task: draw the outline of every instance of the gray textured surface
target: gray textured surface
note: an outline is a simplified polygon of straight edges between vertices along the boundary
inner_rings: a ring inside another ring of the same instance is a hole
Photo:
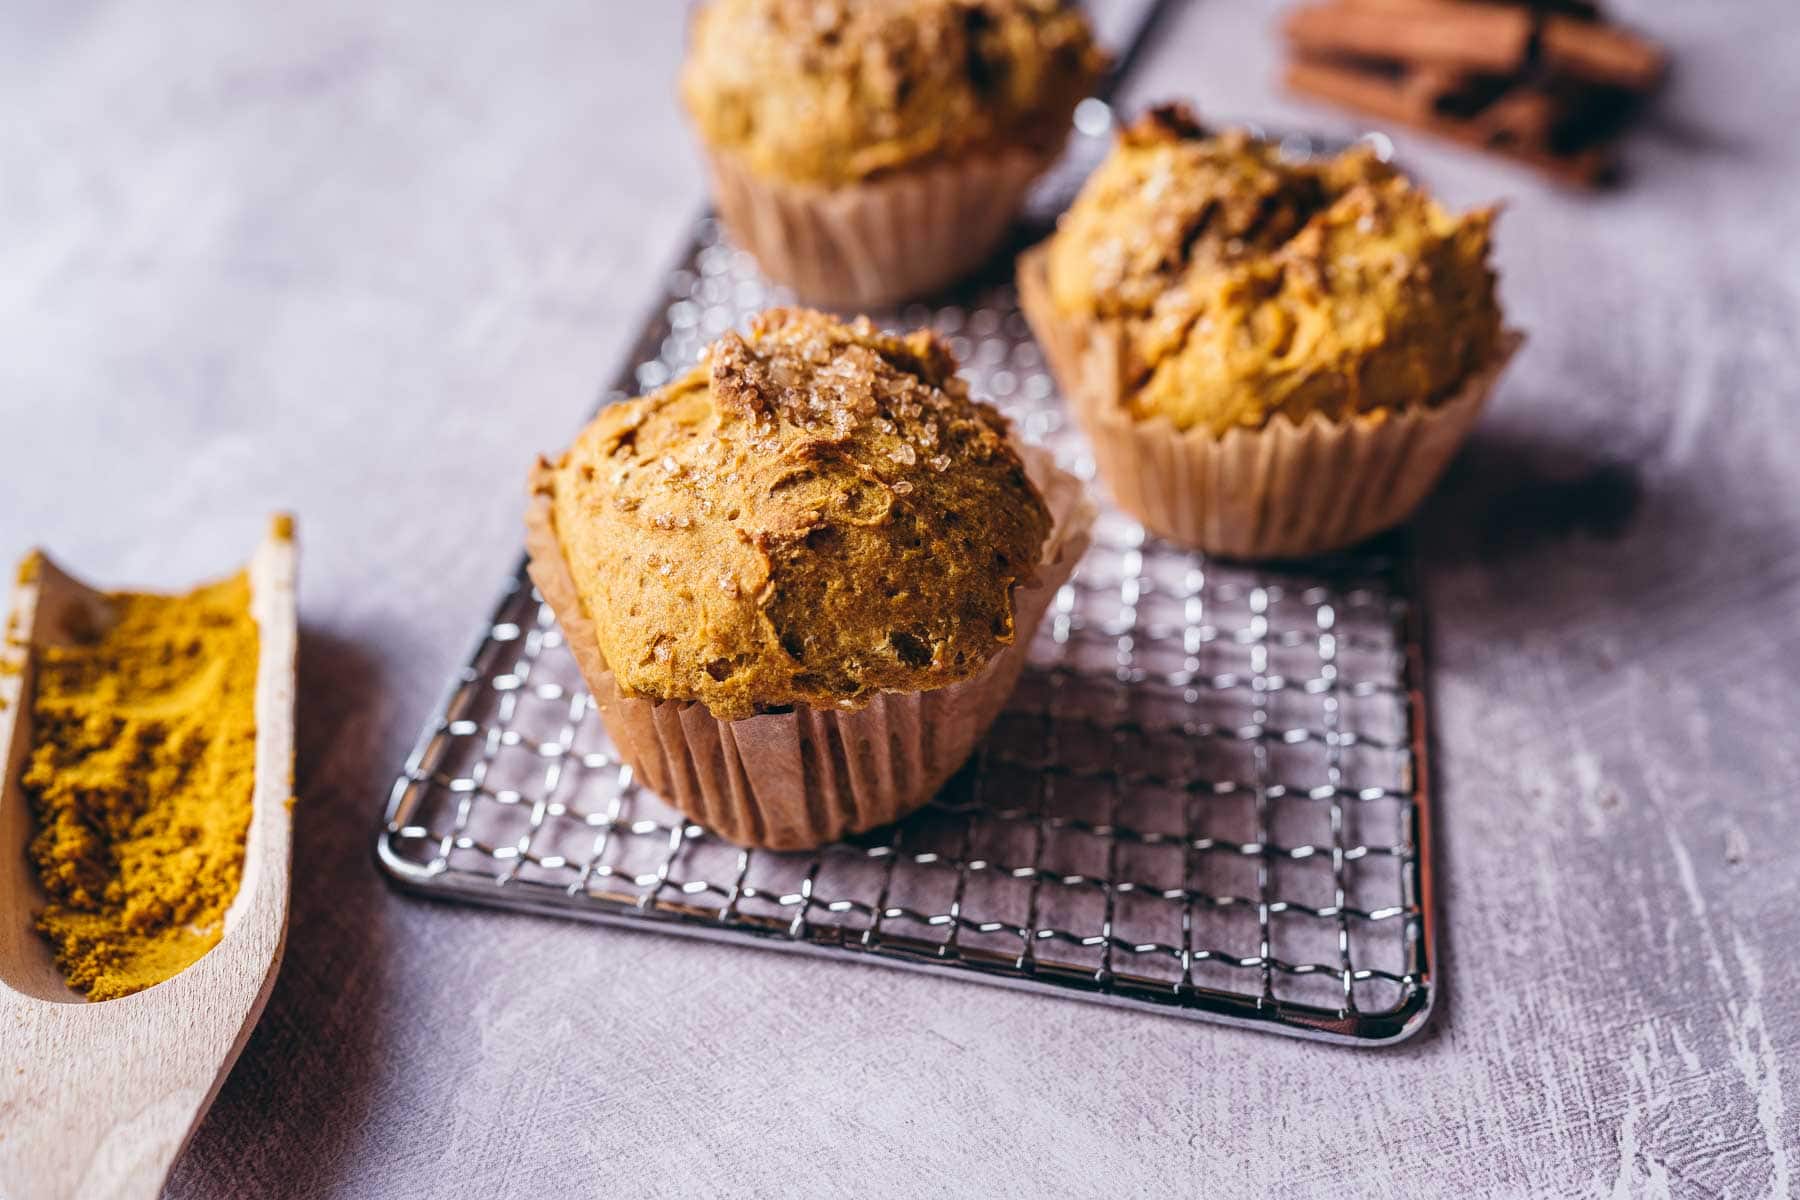
[[[1634,145],[1635,186],[1596,200],[1405,138],[1402,153],[1456,202],[1512,198],[1500,239],[1507,300],[1533,339],[1425,526],[1435,633],[1446,1011],[1432,1033],[1395,1052],[1349,1052],[916,977],[423,903],[390,894],[368,860],[380,795],[517,547],[523,464],[567,433],[593,401],[701,190],[669,92],[680,25],[676,4],[141,4],[11,0],[0,22],[0,554],[38,542],[104,580],[173,584],[223,568],[249,547],[268,508],[297,508],[305,543],[297,873],[288,959],[265,1018],[175,1178],[176,1196],[530,1194],[567,1192],[1114,1193],[1783,1195],[1800,1171],[1800,824],[1795,661],[1800,660],[1800,138],[1800,18],[1786,1],[1626,5],[1674,46],[1682,68],[1661,116]],[[1270,5],[1227,0],[1184,8],[1128,95],[1195,94],[1210,110],[1347,131],[1353,123],[1275,94]]]

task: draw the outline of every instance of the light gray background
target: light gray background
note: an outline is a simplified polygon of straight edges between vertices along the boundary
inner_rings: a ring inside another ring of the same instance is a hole
[[[371,866],[370,834],[389,780],[517,550],[525,464],[571,432],[612,370],[702,190],[672,95],[681,4],[546,0],[525,3],[4,0],[0,34],[0,554],[39,542],[101,581],[173,585],[222,570],[246,553],[271,508],[297,509],[304,542],[298,839],[289,955],[265,1017],[173,1181],[178,1197],[756,1193],[1309,1195],[1781,1195],[1800,1171],[1800,816],[1800,622],[1800,13],[1789,0],[1619,4],[1674,47],[1680,70],[1660,114],[1632,145],[1633,186],[1603,198],[1560,193],[1521,173],[1401,136],[1402,154],[1456,203],[1508,197],[1499,250],[1509,310],[1533,338],[1425,525],[1434,634],[1445,1009],[1432,1032],[1401,1050],[1359,1053],[931,979],[427,903],[390,893]],[[1127,98],[1191,94],[1210,112],[1354,132],[1355,121],[1279,95],[1271,2],[1184,5]]]

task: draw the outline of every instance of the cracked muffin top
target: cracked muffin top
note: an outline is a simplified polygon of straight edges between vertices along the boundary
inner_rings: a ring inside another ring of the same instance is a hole
[[[834,186],[865,180],[889,171],[1008,146],[1053,150],[1062,143],[1074,106],[1092,87],[1106,64],[1083,14],[1061,0],[713,0],[696,12],[680,86],[687,108],[710,146],[737,154],[759,175],[794,183]]]
[[[1212,136],[1180,105],[1151,110],[1131,126],[1088,183],[1051,240],[1045,261],[1056,309],[1076,320],[1118,322],[1127,330],[1127,406],[1138,418],[1166,415],[1180,428],[1260,427],[1278,412],[1298,421],[1316,410],[1334,418],[1444,399],[1496,353],[1501,324],[1489,254],[1493,208],[1454,216],[1362,146],[1325,160],[1289,163],[1274,145],[1239,131]]]
[[[1277,146],[1239,130],[1211,136],[1184,105],[1173,104],[1152,108],[1120,132],[1113,150],[1085,183],[1076,201],[1060,220],[1048,260],[1052,297],[1065,313],[1104,318],[1144,319],[1152,317],[1159,302],[1193,276],[1206,274],[1275,249],[1296,234],[1310,216],[1355,183],[1389,178],[1394,172],[1362,147],[1325,162],[1296,163],[1284,160]]]
[[[857,708],[879,691],[925,691],[974,676],[1014,635],[1013,590],[1035,574],[1051,518],[1011,442],[1003,416],[971,398],[948,349],[928,330],[901,337],[880,333],[864,318],[848,325],[814,311],[777,309],[760,314],[746,335],[726,334],[691,372],[656,393],[606,408],[555,464],[540,463],[533,489],[548,496],[557,540],[608,665],[624,695],[703,702],[715,716],[728,721],[792,706]]]

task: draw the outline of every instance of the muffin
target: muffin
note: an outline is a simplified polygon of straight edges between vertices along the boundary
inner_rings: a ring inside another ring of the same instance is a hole
[[[1075,104],[1091,90],[1106,64],[1083,15],[1061,0],[713,0],[697,11],[679,89],[706,152],[716,206],[734,239],[754,255],[767,275],[812,301],[850,307],[887,303],[937,291],[969,273],[996,251],[1033,180],[1061,153]]]
[[[528,543],[532,578],[555,611],[619,751],[640,779],[693,819],[739,844],[804,849],[895,820],[927,801],[971,753],[1012,689],[1040,615],[1079,559],[1093,514],[1075,481],[1037,452],[1016,447],[999,412],[971,398],[944,343],[925,330],[900,338],[810,311],[775,309],[712,345],[698,366],[659,392],[604,409],[563,455],[533,471]]]
[[[1364,146],[1321,161],[1288,162],[1274,145],[1238,131],[1212,136],[1182,106],[1153,109],[1127,129],[1047,242],[1021,257],[1018,280],[1022,307],[1071,406],[1094,445],[1097,466],[1121,507],[1166,538],[1226,556],[1280,558],[1325,552],[1351,545],[1406,519],[1441,476],[1521,338],[1504,328],[1488,258],[1495,209],[1453,215]]]

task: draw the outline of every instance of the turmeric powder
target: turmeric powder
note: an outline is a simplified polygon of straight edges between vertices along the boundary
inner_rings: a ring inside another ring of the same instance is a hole
[[[18,612],[12,612],[7,617],[3,639],[0,639],[0,678],[11,678],[22,674],[25,660],[26,645],[18,635]],[[38,569],[38,559],[35,553],[29,555],[21,562],[17,577],[18,585],[23,586],[35,581]],[[8,708],[8,700],[0,696],[0,713]]]
[[[38,648],[31,752],[22,780],[38,821],[29,852],[48,901],[36,922],[69,984],[95,1001],[122,997],[166,980],[196,961],[221,940],[224,915],[240,886],[253,804],[258,631],[249,611],[250,583],[244,574],[181,596],[121,593],[108,597],[115,620],[71,645]]]

